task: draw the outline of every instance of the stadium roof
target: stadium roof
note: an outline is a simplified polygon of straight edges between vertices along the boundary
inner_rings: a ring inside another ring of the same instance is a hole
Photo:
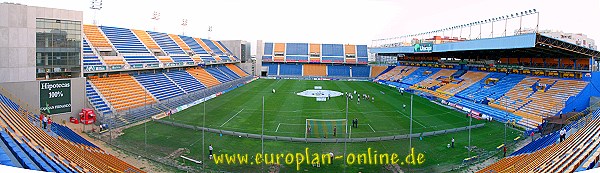
[[[477,58],[519,57],[529,57],[552,58],[564,57],[579,58],[596,58],[600,55],[599,51],[580,46],[539,34],[531,33],[521,35],[482,39],[440,44],[433,44],[430,52],[416,52],[413,46],[390,47],[382,48],[371,48],[369,52],[384,55],[392,55],[403,54],[409,56],[435,56],[472,59]]]

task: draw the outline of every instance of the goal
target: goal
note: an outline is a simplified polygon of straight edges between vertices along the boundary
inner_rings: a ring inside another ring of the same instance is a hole
[[[344,138],[346,133],[347,125],[347,119],[306,119],[305,134],[305,138]],[[334,137],[334,128],[336,133]]]

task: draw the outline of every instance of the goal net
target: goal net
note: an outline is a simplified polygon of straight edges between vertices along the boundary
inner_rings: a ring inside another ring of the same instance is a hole
[[[305,138],[344,138],[346,133],[347,119],[306,119],[305,134]]]

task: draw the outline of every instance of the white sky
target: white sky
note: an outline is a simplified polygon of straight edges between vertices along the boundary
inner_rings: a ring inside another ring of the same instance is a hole
[[[208,37],[207,26],[212,25],[211,39],[220,40],[245,40],[255,44],[257,39],[269,42],[293,42],[371,44],[371,40],[429,31],[532,9],[540,10],[540,29],[561,30],[565,32],[583,33],[594,39],[600,39],[600,0],[565,1],[551,0],[498,0],[494,1],[472,0],[431,0],[427,1],[381,0],[210,0],[104,0],[103,9],[96,15],[100,25],[148,30],[152,30],[155,25],[151,19],[153,11],[161,12],[160,20],[156,25],[156,31],[178,34],[182,33],[181,19],[189,19],[185,35],[204,38]],[[84,23],[92,24],[95,13],[89,9],[90,0],[3,0],[29,5],[84,11]],[[535,16],[523,19],[523,28],[534,28],[536,21]],[[518,26],[518,21],[510,22],[508,32],[513,33]],[[504,29],[501,25],[495,24],[495,30]],[[487,30],[483,35],[491,35]],[[464,38],[467,31],[463,31]],[[495,31],[496,35],[501,33]]]

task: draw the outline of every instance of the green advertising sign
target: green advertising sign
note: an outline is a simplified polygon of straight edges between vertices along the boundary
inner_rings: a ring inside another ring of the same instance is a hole
[[[52,81],[40,81],[40,111],[45,113],[49,115],[62,113],[71,112],[71,80],[56,80]]]
[[[432,52],[432,47],[433,47],[432,43],[423,43],[419,44],[414,44],[413,46],[415,54],[416,53],[428,53]]]

